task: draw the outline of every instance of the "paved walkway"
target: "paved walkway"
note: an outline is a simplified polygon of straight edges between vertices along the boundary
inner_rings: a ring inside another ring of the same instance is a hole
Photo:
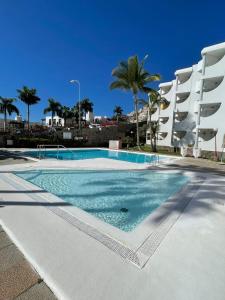
[[[22,300],[56,300],[56,298],[50,290],[37,273],[26,260],[22,254],[13,243],[5,232],[0,225],[0,300],[9,300],[13,299]]]
[[[21,157],[15,154],[13,154],[9,152],[2,150],[0,150],[0,166],[12,164],[19,164],[23,163],[30,162],[30,160],[26,158]]]
[[[185,158],[181,158],[183,159],[176,160],[171,163],[167,164],[171,167],[178,168],[183,170],[187,170],[197,172],[212,173],[216,175],[220,175],[225,176],[225,164],[220,164],[222,163],[212,161],[205,159]]]

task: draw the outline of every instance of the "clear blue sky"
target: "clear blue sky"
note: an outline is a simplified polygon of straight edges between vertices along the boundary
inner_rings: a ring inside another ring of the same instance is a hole
[[[79,79],[81,83],[81,96],[90,98],[94,103],[95,115],[111,115],[115,105],[122,105],[125,113],[133,109],[131,94],[119,91],[110,91],[108,87],[112,80],[111,71],[119,61],[136,54],[141,58],[146,54],[150,54],[146,66],[151,73],[161,73],[164,82],[172,80],[176,69],[190,66],[200,60],[200,52],[203,47],[225,41],[225,2],[221,0],[188,0],[135,1],[131,0],[125,1],[121,0],[107,1],[92,0],[86,1],[67,0],[0,0],[0,18],[1,22],[0,31],[0,95],[4,97],[16,97],[16,89],[25,85],[36,88],[41,99],[41,103],[31,108],[31,119],[38,121],[43,117],[43,109],[46,105],[48,97],[52,97],[66,105],[71,106],[78,98],[78,90],[67,82],[71,79]],[[25,116],[25,106],[18,100],[17,104],[23,116]]]

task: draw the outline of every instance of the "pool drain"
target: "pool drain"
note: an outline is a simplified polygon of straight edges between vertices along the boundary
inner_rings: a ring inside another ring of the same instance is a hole
[[[126,208],[121,208],[120,211],[123,212],[128,212],[128,209]]]

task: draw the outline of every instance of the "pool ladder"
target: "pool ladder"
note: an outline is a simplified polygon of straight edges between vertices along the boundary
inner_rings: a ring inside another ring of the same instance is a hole
[[[151,155],[151,160],[149,161],[145,161],[148,162],[151,164],[155,164],[153,165],[155,166],[159,164],[159,155],[155,154],[153,155]]]
[[[44,158],[46,153],[46,148],[48,147],[52,147],[57,148],[57,157],[55,158],[60,159],[58,158],[59,156],[59,149],[61,148],[65,149],[69,151],[73,154],[73,152],[69,149],[63,145],[54,145],[39,144],[38,146],[37,144],[38,158],[40,159]],[[44,149],[44,155],[42,155],[43,153],[42,149],[43,151]]]

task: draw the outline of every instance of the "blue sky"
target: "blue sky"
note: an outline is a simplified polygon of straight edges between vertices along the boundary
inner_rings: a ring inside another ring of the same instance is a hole
[[[69,83],[69,79],[79,79],[81,83],[81,97],[89,97],[93,102],[96,115],[111,115],[115,105],[121,105],[126,113],[133,109],[132,98],[129,93],[109,90],[109,85],[112,80],[111,71],[120,61],[136,53],[141,59],[146,54],[150,54],[145,67],[152,73],[161,73],[164,82],[172,80],[176,69],[190,66],[200,60],[200,52],[203,47],[225,41],[225,1],[194,0],[130,1],[117,0],[111,1],[90,0],[86,1],[66,0],[0,0],[0,18],[1,22],[0,31],[1,40],[0,53],[0,95],[4,97],[16,97],[16,90],[24,85],[36,88],[41,99],[40,104],[31,107],[31,120],[39,121],[43,116],[43,110],[46,106],[48,97],[52,97],[64,104],[70,106],[78,99],[78,90]],[[18,99],[17,104],[23,116],[25,116],[25,107]]]

